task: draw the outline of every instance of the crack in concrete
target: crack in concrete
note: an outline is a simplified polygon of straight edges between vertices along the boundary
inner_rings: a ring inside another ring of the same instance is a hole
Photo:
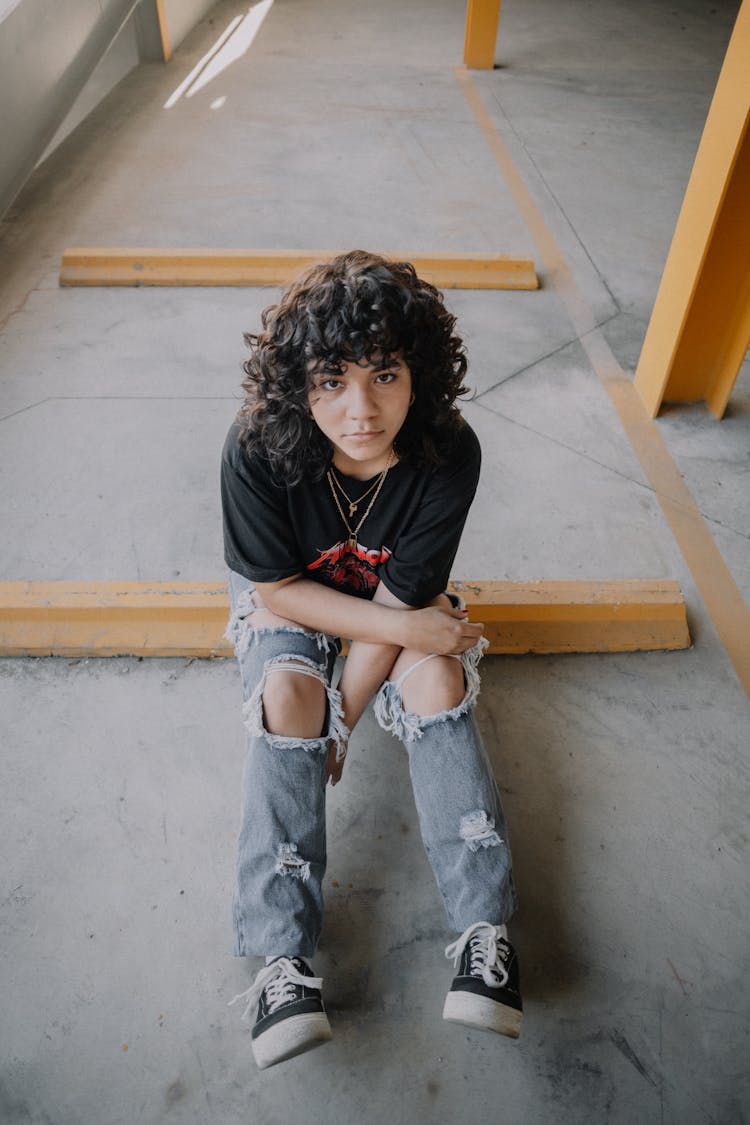
[[[587,247],[581,238],[563,206],[534,159],[525,143],[515,128],[509,115],[500,102],[497,90],[492,90],[492,98],[513,136],[531,165],[548,195],[563,218],[573,236],[583,252],[600,284],[614,306],[616,310],[615,316],[622,311],[615,297],[592,257]]]
[[[623,479],[657,498],[657,492],[652,485],[634,478],[631,475],[601,461],[589,454],[568,444],[562,440],[509,416],[502,412],[473,398],[472,403],[501,419],[542,439],[549,441],[563,449]],[[744,531],[727,524],[699,509],[701,515],[705,521],[732,533],[744,539],[750,539],[750,534]],[[674,504],[679,506],[679,501],[672,497],[667,498]]]
[[[537,358],[486,388],[467,401],[475,402],[499,387],[503,386],[536,367],[559,354],[576,343],[583,347],[582,342],[583,337],[573,335],[557,347]],[[614,312],[592,328],[592,332],[600,329],[622,314]]]
[[[4,422],[24,413],[34,409],[54,399],[50,396],[21,408],[4,416],[0,417],[0,423]]]
[[[71,395],[61,396],[57,395],[46,397],[10,413],[0,417],[0,424],[21,414],[51,402],[108,401],[169,401],[238,401],[234,395],[203,396],[199,395]]]

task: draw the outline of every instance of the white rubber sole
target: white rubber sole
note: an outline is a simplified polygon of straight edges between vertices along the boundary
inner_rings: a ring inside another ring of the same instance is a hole
[[[332,1039],[332,1032],[326,1014],[313,1012],[292,1016],[274,1025],[251,1042],[253,1053],[258,1069],[264,1069],[312,1049]]]
[[[519,1038],[522,1019],[522,1012],[493,1000],[473,993],[461,991],[450,991],[446,998],[443,1013],[443,1019],[482,1030],[487,1030],[513,1038]]]

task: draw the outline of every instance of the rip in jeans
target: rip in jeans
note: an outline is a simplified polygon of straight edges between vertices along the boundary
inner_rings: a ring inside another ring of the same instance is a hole
[[[252,589],[245,589],[239,595],[233,608],[224,636],[233,645],[237,659],[245,655],[252,643],[264,635],[284,633],[308,636],[314,638],[319,649],[326,655],[332,647],[331,639],[326,633],[306,629],[300,626],[287,625],[265,626],[254,626],[251,620],[252,615],[259,612],[264,612],[266,607],[257,603],[256,592]]]
[[[346,755],[349,732],[344,722],[341,694],[327,682],[326,667],[301,654],[289,653],[279,655],[265,662],[262,674],[252,693],[243,706],[243,716],[245,727],[251,735],[266,738],[269,747],[280,750],[300,748],[306,751],[322,751],[330,741],[336,746],[336,762],[341,761]],[[303,739],[299,737],[272,734],[265,729],[263,722],[263,693],[268,674],[278,671],[306,675],[322,683],[327,695],[329,721],[326,733],[317,738]]]
[[[299,879],[303,882],[307,882],[310,876],[310,862],[303,859],[298,853],[298,846],[293,843],[285,842],[278,845],[275,871],[277,875]]]
[[[461,839],[465,841],[469,850],[475,853],[481,848],[499,847],[503,842],[495,829],[495,820],[484,810],[476,810],[466,814],[461,818],[459,830]]]
[[[404,741],[420,740],[425,729],[436,723],[459,718],[476,702],[480,687],[478,664],[489,643],[483,636],[472,648],[454,658],[460,660],[464,671],[465,691],[464,697],[456,707],[428,716],[421,716],[404,709],[401,692],[402,686],[407,677],[419,666],[437,655],[432,653],[418,661],[395,681],[386,680],[381,686],[375,699],[374,708],[375,717],[383,730]]]

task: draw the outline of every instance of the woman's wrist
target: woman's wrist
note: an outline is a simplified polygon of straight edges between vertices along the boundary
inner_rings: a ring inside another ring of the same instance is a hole
[[[408,647],[408,636],[410,611],[405,609],[393,609],[391,612],[395,619],[395,628],[390,643],[397,645],[400,648]]]

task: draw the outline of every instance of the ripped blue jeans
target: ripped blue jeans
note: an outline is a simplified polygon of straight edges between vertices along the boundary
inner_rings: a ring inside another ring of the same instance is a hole
[[[241,674],[247,742],[233,907],[235,955],[315,955],[323,920],[323,882],[326,866],[326,766],[329,742],[344,754],[348,733],[343,723],[341,697],[332,682],[335,661],[342,647],[338,638],[302,628],[254,626],[253,584],[235,572],[229,574],[231,613],[227,636],[233,642]],[[455,709],[425,718],[404,710],[399,689],[413,667],[398,682],[385,681],[375,698],[375,715],[382,728],[402,740],[406,750],[422,838],[452,928],[458,935],[477,920],[499,925],[510,920],[516,905],[510,851],[498,789],[475,721],[474,705],[479,688],[477,665],[484,647],[481,643],[461,657],[466,683],[466,696]],[[267,677],[278,667],[320,679],[327,691],[326,719],[319,738],[307,739],[270,734],[264,730],[262,694]]]

